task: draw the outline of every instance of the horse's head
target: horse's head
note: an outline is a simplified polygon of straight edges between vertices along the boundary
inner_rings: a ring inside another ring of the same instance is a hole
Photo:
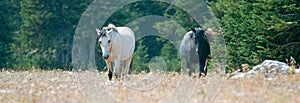
[[[194,43],[195,41],[196,51],[197,52],[198,52],[199,46],[199,44],[203,41],[205,37],[204,38],[205,34],[205,30],[199,27],[197,28],[191,28],[191,32],[192,31],[194,35],[193,35],[195,40]]]
[[[97,29],[96,29],[98,36],[98,42],[101,48],[103,55],[103,57],[104,59],[108,59],[112,48],[113,36],[116,32],[117,34],[117,30],[115,26],[111,24],[110,23],[107,27],[103,27],[101,30]]]

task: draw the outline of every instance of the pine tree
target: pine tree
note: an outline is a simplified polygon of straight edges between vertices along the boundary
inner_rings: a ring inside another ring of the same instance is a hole
[[[148,59],[147,48],[143,43],[143,39],[142,39],[138,41],[137,42],[136,49],[134,53],[132,61],[131,70],[134,73],[140,73],[142,71],[149,72],[148,63]]]
[[[43,68],[60,68],[64,69],[69,67],[71,62],[71,56],[72,42],[75,29],[78,21],[82,13],[91,1],[76,0],[71,2],[60,0],[25,0],[21,2],[21,10],[20,12],[23,22],[20,29],[20,33],[15,37],[14,50],[15,51],[14,55],[19,66],[22,67],[29,67],[33,66]]]
[[[214,12],[219,19],[222,26],[226,42],[228,53],[227,57],[228,61],[227,63],[231,68],[236,69],[242,64],[246,63],[252,65],[256,65],[266,59],[273,59],[283,61],[290,56],[295,56],[299,60],[299,41],[299,21],[299,2],[296,0],[260,1],[255,1],[241,0],[237,1],[227,0],[219,0],[219,1],[210,3],[211,6]]]
[[[18,14],[20,7],[19,2],[21,1],[19,0],[2,0],[0,3],[0,31],[1,29],[0,36],[0,53],[1,57],[0,58],[0,68],[11,68],[14,64],[15,66],[13,55],[14,51],[12,50],[13,42],[13,38],[15,34],[16,34],[20,24],[20,15]]]
[[[168,72],[169,71],[173,71],[180,72],[181,64],[180,65],[179,53],[176,48],[171,42],[168,42],[164,44],[161,50],[161,54],[160,54],[163,58],[166,63],[167,67]]]
[[[9,20],[6,20],[10,17],[7,15],[0,15],[0,26],[1,30],[0,35],[0,56],[1,54],[0,61],[0,68],[2,68],[6,67],[6,62],[8,58],[9,54],[10,56],[9,49],[9,43],[10,43],[12,38],[10,37],[11,33],[9,24]],[[0,13],[1,14],[7,14],[9,10],[8,5],[7,6],[6,2],[0,2],[0,8],[1,6]]]

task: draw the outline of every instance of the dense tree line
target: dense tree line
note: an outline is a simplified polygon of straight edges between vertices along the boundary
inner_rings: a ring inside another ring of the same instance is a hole
[[[294,57],[296,61],[300,61],[300,28],[299,24],[300,20],[300,2],[297,0],[256,1],[242,0],[205,0],[217,18],[201,18],[201,26],[216,29],[221,29],[220,34],[214,37],[211,43],[212,47],[212,63],[221,63],[225,62],[225,55],[229,69],[237,69],[242,64],[256,65],[266,59],[274,59],[283,61],[290,56]],[[0,23],[1,30],[0,35],[0,68],[27,69],[34,67],[45,69],[53,68],[68,69],[72,69],[72,48],[73,38],[79,19],[92,1],[93,0],[73,0],[72,2],[61,0],[2,0],[0,3]],[[132,61],[133,72],[150,71],[147,64],[152,57],[159,56],[163,57],[168,67],[169,71],[180,71],[180,58],[176,46],[181,41],[173,42],[163,38],[170,38],[175,37],[182,38],[186,30],[199,25],[193,17],[177,6],[163,2],[145,0],[130,4],[123,7],[114,13],[104,24],[113,23],[118,26],[134,24],[138,24],[138,22],[130,22],[136,19],[150,15],[159,15],[168,19],[158,22],[153,22],[153,28],[164,37],[150,36],[144,37],[137,41],[135,51],[133,62]],[[190,11],[204,10],[206,6],[200,6],[192,1],[177,0],[174,4],[191,7]],[[98,69],[102,70],[105,65],[101,56],[101,50],[96,43],[95,54],[96,62]],[[143,27],[135,26],[133,28],[137,34],[143,34]],[[217,45],[223,43],[222,36],[225,37],[227,49],[224,45]],[[105,2],[98,1],[100,4]],[[102,15],[95,15],[96,17]]]
[[[0,56],[1,54],[0,61],[0,67],[3,68],[12,67],[12,65],[15,65],[15,61],[13,59],[14,52],[12,50],[14,46],[14,40],[13,40],[17,33],[20,28],[21,20],[21,18],[19,14],[20,10],[20,0],[4,0],[0,1],[0,8],[1,6],[0,13],[1,13],[0,18],[0,23],[1,21],[0,28],[1,32],[0,33]]]
[[[211,7],[215,14],[218,18],[222,26],[228,52],[227,56],[228,64],[231,69],[239,68],[241,64],[246,64],[255,65],[261,62],[266,59],[272,59],[279,60],[285,62],[285,58],[286,59],[292,56],[298,61],[300,60],[300,20],[300,2],[297,0],[263,0],[259,1],[239,0],[218,0],[218,1],[210,3]]]
[[[3,36],[1,42],[5,42],[2,50],[1,55],[5,56],[5,60],[1,63],[1,67],[3,68],[28,69],[32,67],[43,68],[69,68],[71,61],[71,48],[74,31],[76,27],[78,21],[81,16],[82,12],[84,12],[86,8],[93,0],[77,0],[70,2],[62,0],[5,0],[0,2],[2,3],[1,10],[4,12],[0,14],[6,17],[1,18],[6,23],[1,23],[1,26],[7,26],[0,29],[5,31],[7,31],[0,35]]]

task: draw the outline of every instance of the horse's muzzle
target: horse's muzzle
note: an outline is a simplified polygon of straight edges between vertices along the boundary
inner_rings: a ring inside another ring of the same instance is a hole
[[[104,55],[103,57],[104,59],[108,59],[109,57],[109,55]]]

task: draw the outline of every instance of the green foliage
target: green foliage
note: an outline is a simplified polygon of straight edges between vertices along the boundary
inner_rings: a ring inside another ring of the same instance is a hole
[[[163,16],[164,14],[164,10],[170,5],[166,5],[168,4],[162,2],[156,1],[142,0],[144,1],[141,1],[135,2],[125,6],[117,11],[112,15],[110,17],[106,22],[105,24],[112,23],[116,25],[117,26],[121,26],[125,25],[129,22],[137,18],[150,15],[158,15]],[[154,8],[156,9],[153,9]]]
[[[43,68],[60,68],[64,69],[69,67],[71,60],[71,53],[72,39],[77,22],[81,16],[81,14],[85,9],[87,5],[86,4],[92,1],[87,1],[83,2],[79,0],[70,2],[59,0],[55,1],[51,0],[23,0],[21,3],[21,9],[20,14],[22,18],[22,24],[20,28],[19,34],[14,37],[15,42],[12,47],[14,51],[14,57],[16,61],[16,67],[29,67],[33,66]]]
[[[132,65],[134,72],[148,71],[147,63],[152,57],[159,56],[163,57],[170,71],[179,71],[180,67],[178,50],[176,46],[180,43],[183,36],[189,28],[199,26],[196,20],[200,21],[202,27],[210,27],[214,29],[220,29],[217,22],[221,24],[221,29],[226,41],[227,56],[227,63],[229,67],[235,69],[239,68],[241,64],[247,63],[253,66],[261,62],[266,59],[274,59],[283,61],[290,56],[294,57],[296,61],[300,61],[300,36],[300,5],[298,0],[259,0],[255,1],[243,0],[206,0],[217,18],[210,19],[210,12],[205,12],[198,14],[200,18],[194,18],[185,11],[180,8],[173,5],[157,1],[142,0],[125,6],[120,9],[110,16],[106,23],[113,23],[119,26],[123,26],[135,19],[150,15],[156,15],[163,16],[169,19],[164,21],[154,23],[153,27],[163,37],[146,37],[137,42],[136,48]],[[0,26],[1,30],[0,35],[0,68],[16,68],[39,67],[44,69],[51,68],[70,68],[73,38],[77,23],[84,11],[92,0],[73,0],[72,2],[61,0],[2,0],[0,3]],[[211,63],[219,65],[212,66],[217,68],[224,64],[225,45],[220,45],[224,43],[221,35],[211,37]],[[189,11],[206,11],[207,7],[204,5],[200,5],[192,1],[176,0],[174,4],[186,7],[190,7]],[[97,62],[98,69],[102,70],[105,65],[104,61],[101,56],[101,51],[97,43],[96,46],[96,53],[95,58]],[[95,16],[92,18],[102,17],[109,14],[96,15],[90,14],[84,14]],[[142,27],[134,27],[135,32],[144,28]],[[104,4],[112,2],[96,1],[100,4]],[[97,24],[97,22],[90,22],[91,26]],[[102,8],[104,11],[112,8]],[[167,39],[176,40],[171,42]]]
[[[20,0],[2,0],[0,3],[0,31],[1,29],[0,36],[0,68],[11,68],[14,63],[14,59],[12,58],[13,52],[11,48],[12,43],[13,41],[13,37],[16,33],[16,30],[20,27],[18,27],[20,23],[20,17],[18,14],[20,8],[19,3]]]
[[[7,15],[0,15],[0,27],[3,31],[0,32],[0,55],[4,57],[1,57],[0,60],[0,68],[2,68],[6,66],[6,60],[8,59],[9,51],[9,46],[8,48],[10,41],[11,43],[11,38],[9,33],[10,33],[8,21],[6,18],[9,16]],[[0,9],[0,13],[2,14],[4,14],[8,13],[9,10],[7,4],[2,2],[0,2],[0,7],[3,7]]]
[[[147,50],[148,50],[146,46],[143,43],[143,39],[139,39],[141,40],[137,41],[136,45],[136,49],[133,56],[132,67],[133,67],[135,68],[131,68],[131,71],[134,73],[140,73],[141,71],[148,72],[149,72],[148,63],[148,55]]]
[[[185,33],[185,29],[180,26],[177,22],[166,20],[167,21],[159,22],[158,22],[154,24],[154,28],[158,30],[158,32],[165,38],[157,38],[157,41],[162,42],[163,44],[162,48],[160,50],[160,54],[166,62],[168,72],[169,71],[180,71],[181,66],[179,52],[176,46],[179,46],[183,37]],[[172,40],[174,41],[169,41]]]
[[[167,70],[167,71],[171,71],[180,72],[181,64],[180,60],[179,51],[178,52],[176,48],[170,41],[166,43],[165,43],[161,50],[161,55],[165,62],[166,62]]]
[[[290,56],[295,56],[299,61],[299,32],[295,32],[299,30],[299,3],[295,0],[279,0],[273,1],[267,0],[255,1],[241,0],[237,1],[227,0],[219,0],[219,1],[210,3],[214,12],[219,19],[223,29],[224,34],[226,41],[227,50],[228,50],[227,55],[229,67],[234,69],[239,68],[240,65],[246,63],[251,65],[255,65],[261,62],[266,59],[273,59],[283,61]],[[285,39],[291,37],[294,39]]]

